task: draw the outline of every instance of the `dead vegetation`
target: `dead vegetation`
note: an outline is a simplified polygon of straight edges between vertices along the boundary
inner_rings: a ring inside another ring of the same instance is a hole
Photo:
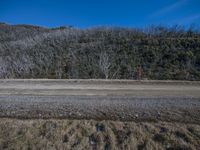
[[[0,149],[46,149],[89,149],[93,150],[98,149],[106,150],[119,149],[136,149],[140,150],[144,149],[156,149],[163,150],[161,149],[174,150],[182,149],[189,150],[194,150],[199,148],[200,144],[200,125],[196,124],[169,123],[165,122],[130,122],[108,121],[80,120],[54,120],[56,119],[44,120],[40,119],[36,120],[29,120],[7,119],[0,119]]]

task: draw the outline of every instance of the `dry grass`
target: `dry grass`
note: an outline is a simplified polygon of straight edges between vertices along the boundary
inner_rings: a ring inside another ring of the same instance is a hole
[[[33,149],[37,150],[40,149],[49,149],[47,150],[56,149],[78,149],[76,150],[85,149],[100,149],[104,150],[115,149],[140,149],[138,150],[147,149],[157,149],[159,150],[166,149],[170,150],[173,149],[177,150],[182,149],[198,149],[200,146],[200,125],[194,124],[171,123],[163,122],[130,122],[108,121],[82,120],[56,120],[52,119],[46,120],[28,120],[6,119],[0,119],[0,149]]]

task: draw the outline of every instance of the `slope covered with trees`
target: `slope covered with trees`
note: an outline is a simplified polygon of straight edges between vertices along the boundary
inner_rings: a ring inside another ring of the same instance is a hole
[[[153,26],[143,29],[111,27],[101,27],[86,29],[79,29],[71,27],[48,28],[44,28],[36,26],[24,25],[11,25],[0,23],[0,78],[84,78],[98,78],[121,79],[135,79],[138,66],[142,67],[142,77],[149,79],[162,79],[185,80],[200,80],[200,31],[191,28],[186,30],[178,26],[170,27],[170,28],[159,26],[153,27]]]

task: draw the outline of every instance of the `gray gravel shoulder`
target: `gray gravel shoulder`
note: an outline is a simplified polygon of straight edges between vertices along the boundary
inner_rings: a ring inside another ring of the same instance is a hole
[[[42,96],[20,95],[0,95],[0,117],[4,117],[25,118],[29,119],[34,118],[59,118],[82,119],[112,120],[133,121],[159,121],[157,120],[166,121],[188,122],[199,123],[200,121],[200,98],[184,97],[153,97],[131,96],[88,96],[84,95],[74,96]]]

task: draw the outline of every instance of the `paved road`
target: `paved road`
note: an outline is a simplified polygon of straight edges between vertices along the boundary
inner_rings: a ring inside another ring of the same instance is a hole
[[[166,81],[144,81],[112,80],[0,80],[0,117],[34,118],[61,118],[84,119],[108,119],[117,120],[154,121],[158,120],[169,121],[187,122],[200,123],[200,82]]]

